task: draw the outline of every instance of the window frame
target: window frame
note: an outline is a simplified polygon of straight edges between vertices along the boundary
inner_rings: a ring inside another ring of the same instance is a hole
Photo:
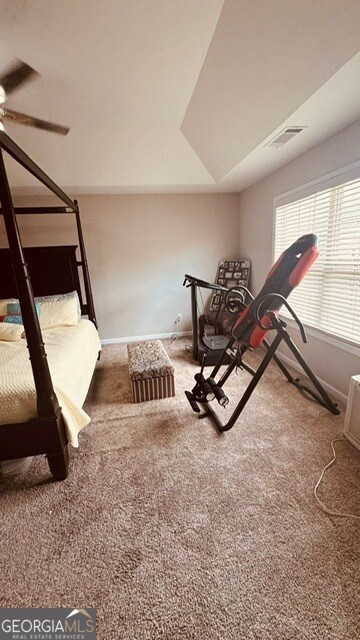
[[[278,195],[273,198],[272,240],[272,264],[275,260],[275,241],[276,219],[276,208],[315,194],[324,190],[338,186],[355,179],[360,179],[360,160],[323,175],[317,178]],[[304,325],[308,334],[320,340],[344,351],[360,357],[360,346],[348,339],[338,336],[319,328],[315,327],[304,322]],[[289,327],[293,328],[299,331],[299,328],[295,321],[286,315],[280,313],[280,315]]]

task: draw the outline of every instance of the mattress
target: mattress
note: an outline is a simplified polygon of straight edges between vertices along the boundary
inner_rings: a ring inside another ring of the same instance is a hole
[[[78,447],[78,432],[91,421],[82,408],[87,394],[101,346],[98,333],[93,323],[83,318],[78,325],[53,328],[42,331],[43,338],[53,385],[62,411],[68,440],[74,447]],[[0,342],[0,424],[16,423],[25,422],[37,416],[36,405],[36,393],[26,341],[22,340],[15,342]]]

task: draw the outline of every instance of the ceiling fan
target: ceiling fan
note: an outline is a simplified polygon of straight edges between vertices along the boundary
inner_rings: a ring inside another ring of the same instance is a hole
[[[16,59],[0,77],[0,130],[4,131],[3,119],[7,119],[17,123],[49,131],[63,135],[65,135],[69,132],[70,128],[54,123],[50,122],[19,112],[9,109],[4,105],[9,95],[21,88],[26,83],[40,77],[40,74],[27,64],[19,59]]]

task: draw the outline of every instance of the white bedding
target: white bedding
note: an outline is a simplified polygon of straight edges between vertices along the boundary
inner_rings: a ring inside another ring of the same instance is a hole
[[[68,441],[76,448],[78,445],[78,432],[90,422],[90,418],[82,409],[91,380],[101,346],[98,334],[92,322],[83,318],[78,325],[53,328],[42,331],[45,347],[54,388],[60,404],[66,427]],[[0,342],[0,424],[24,422],[36,416],[36,394],[26,340],[15,342]]]

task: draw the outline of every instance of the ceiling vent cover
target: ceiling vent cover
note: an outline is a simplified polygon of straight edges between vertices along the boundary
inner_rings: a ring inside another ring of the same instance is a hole
[[[293,127],[288,127],[284,129],[271,140],[264,146],[277,147],[282,147],[295,136],[299,134],[306,126],[295,126]]]

